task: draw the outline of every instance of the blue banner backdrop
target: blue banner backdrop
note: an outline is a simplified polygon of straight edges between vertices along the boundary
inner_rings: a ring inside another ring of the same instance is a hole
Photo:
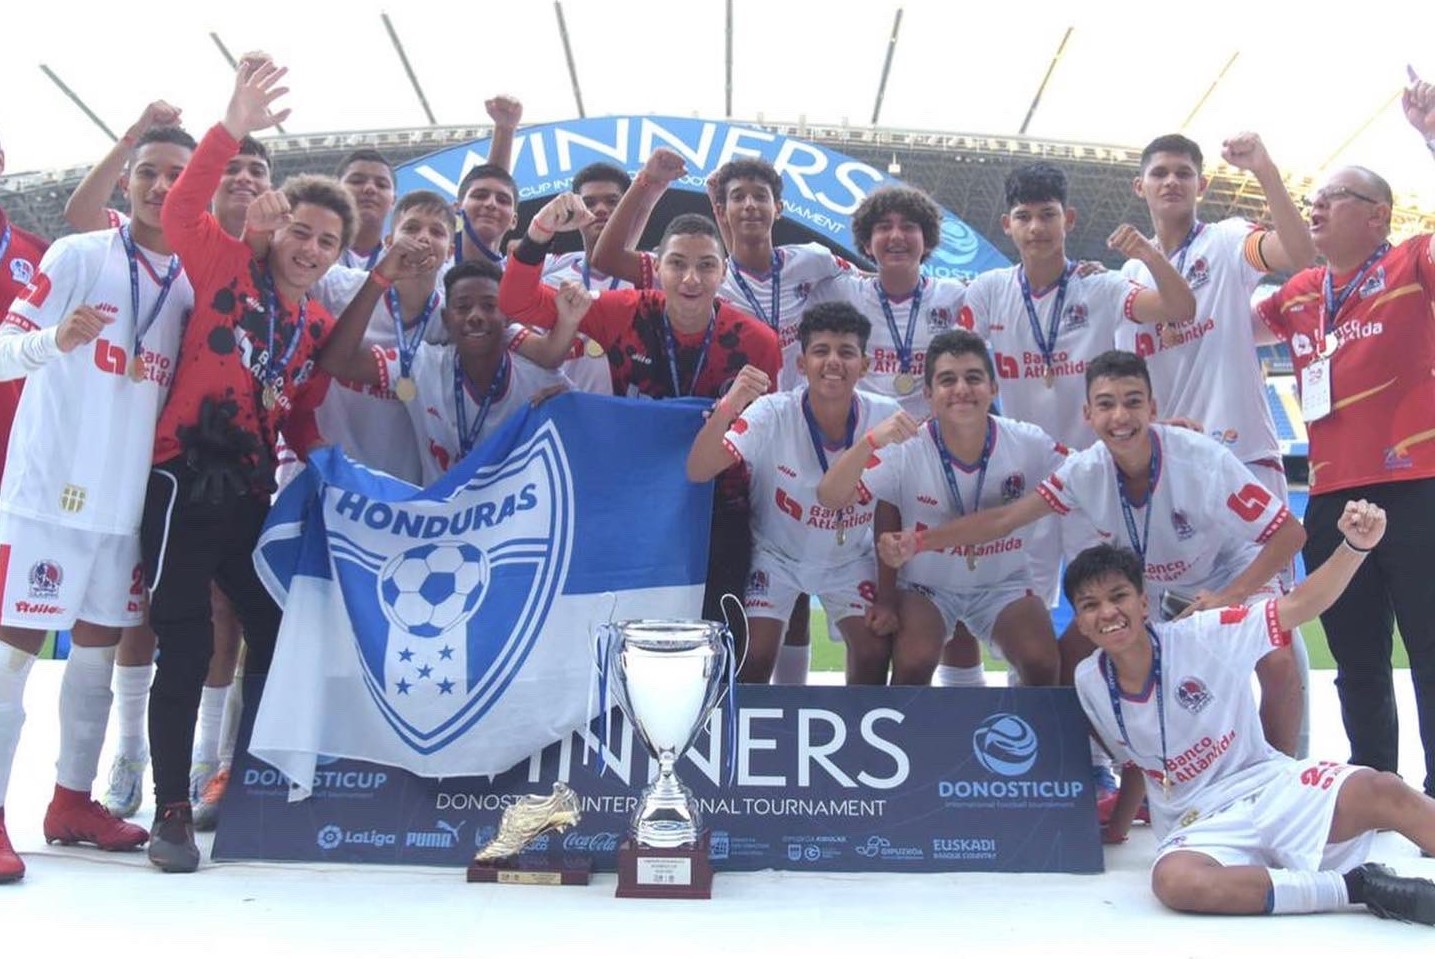
[[[707,207],[705,182],[707,175],[735,157],[761,157],[769,160],[783,177],[783,217],[804,228],[808,235],[851,256],[859,253],[851,228],[851,216],[861,201],[878,186],[903,182],[867,164],[816,144],[771,131],[720,121],[662,116],[621,116],[579,119],[525,127],[515,135],[512,168],[522,204],[570,190],[573,176],[584,166],[601,160],[635,173],[657,147],[669,147],[683,156],[689,170],[673,187],[700,196]],[[940,244],[923,268],[930,276],[969,277],[1010,263],[990,242],[951,211],[945,209]],[[440,151],[396,168],[398,195],[417,189],[430,189],[452,198],[466,170],[486,161],[490,140],[482,139]]]
[[[1104,867],[1092,792],[1086,724],[1071,688],[741,687],[732,783],[726,784],[721,716],[681,761],[678,774],[693,789],[710,830],[714,865],[719,870],[950,872],[1099,872]],[[583,799],[583,822],[571,832],[540,839],[540,849],[591,854],[599,870],[611,870],[639,791],[656,769],[628,725],[616,711],[606,740],[603,719],[495,777],[422,778],[400,770],[351,760],[322,760],[315,773],[310,800],[290,803],[291,784],[277,771],[238,749],[214,847],[214,859],[463,866],[493,836],[503,809],[521,794],[548,793],[554,780],[568,781]],[[253,710],[248,708],[240,746],[246,743]],[[258,688],[248,688],[245,703],[256,701]]]

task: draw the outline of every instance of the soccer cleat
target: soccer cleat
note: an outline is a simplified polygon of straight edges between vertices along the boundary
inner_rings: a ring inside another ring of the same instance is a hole
[[[0,806],[0,883],[6,883],[16,881],[22,878],[25,873],[25,865],[13,848],[8,837],[4,821],[4,809]]]
[[[1108,823],[1113,812],[1119,793],[1118,784],[1110,767],[1102,765],[1093,765],[1092,770],[1092,776],[1096,792],[1096,802],[1099,823],[1103,826]]]
[[[205,787],[198,803],[194,804],[193,813],[194,824],[196,831],[203,832],[213,831],[216,827],[219,813],[219,806],[228,784],[230,773],[230,767],[222,767],[209,781]]]
[[[1376,863],[1365,863],[1346,875],[1355,879],[1359,889],[1358,899],[1373,913],[1379,917],[1435,926],[1435,882],[1424,878],[1398,876],[1386,866]]]
[[[191,806],[197,805],[201,802],[203,794],[210,781],[219,771],[218,761],[193,759],[191,763],[189,798]]]
[[[195,841],[191,805],[185,801],[166,805],[157,810],[151,833],[148,855],[150,862],[166,873],[191,873],[198,869],[200,853]]]
[[[59,843],[63,845],[90,844],[106,851],[127,851],[135,849],[147,842],[150,835],[143,828],[116,817],[98,802],[86,796],[67,798],[57,795],[49,804],[43,822],[43,833],[47,843]]]
[[[148,761],[147,753],[132,757],[117,754],[113,759],[107,788],[103,803],[106,809],[115,817],[126,818],[135,815],[141,805],[143,780]]]

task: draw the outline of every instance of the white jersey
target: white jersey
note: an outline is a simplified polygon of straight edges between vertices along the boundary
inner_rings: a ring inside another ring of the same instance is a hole
[[[860,384],[862,389],[894,398],[910,415],[920,420],[930,415],[929,403],[923,391],[927,347],[934,336],[954,328],[965,301],[967,285],[960,280],[922,278],[919,295],[888,296],[888,304],[900,341],[905,344],[908,324],[915,321],[911,342],[912,350],[908,370],[910,381],[899,381],[901,366],[898,345],[882,303],[881,289],[878,277],[848,271],[821,285],[812,295],[812,302],[843,301],[853,304],[871,323],[871,334],[868,343],[869,369]],[[905,393],[898,388],[899,383],[909,387]]]
[[[372,250],[365,252],[352,248],[345,249],[341,254],[336,265],[345,269],[367,271],[371,270],[376,266],[384,251],[382,243]]]
[[[1262,788],[1295,762],[1267,744],[1249,682],[1256,663],[1272,650],[1289,644],[1289,633],[1280,631],[1274,599],[1260,605],[1201,611],[1185,619],[1153,626],[1160,648],[1160,698],[1153,687],[1140,697],[1118,692],[1122,718],[1129,741],[1121,734],[1105,672],[1106,654],[1089,655],[1076,669],[1075,684],[1079,700],[1094,729],[1119,761],[1135,761],[1147,774],[1147,793],[1158,840],[1187,818],[1194,821]],[[1165,767],[1170,786],[1169,798],[1161,786],[1162,757],[1161,719],[1165,717]]]
[[[580,250],[559,254],[550,254],[546,257],[541,278],[543,283],[556,289],[566,282],[579,283],[590,291],[606,292],[612,290],[631,289],[635,284],[617,277],[612,277],[587,267],[587,256],[585,251]]]
[[[991,449],[984,478],[978,462],[968,464],[954,459],[952,472],[966,513],[998,507],[1019,499],[1061,466],[1068,451],[1037,426],[1001,417],[988,416]],[[890,502],[901,511],[903,528],[932,529],[960,515],[946,477],[936,440],[938,425],[934,418],[911,440],[879,450],[871,458],[862,479],[862,489],[873,498]],[[904,567],[904,577],[926,586],[965,591],[1027,578],[1029,535],[1036,527],[1030,525],[1003,538],[974,547],[975,564],[967,563],[968,547],[920,553]]]
[[[403,404],[411,420],[411,429],[417,440],[422,468],[422,484],[427,487],[442,476],[465,454],[460,439],[460,426],[478,430],[469,449],[476,448],[507,418],[527,405],[535,393],[549,386],[568,383],[562,375],[535,365],[520,356],[509,353],[510,374],[502,392],[492,400],[486,415],[479,426],[483,397],[474,397],[466,387],[456,390],[457,351],[455,346],[420,343],[410,370],[417,390],[415,399]],[[401,373],[398,350],[374,348],[373,353],[379,365],[382,386],[387,390]],[[463,403],[462,424],[460,420],[459,401]]]
[[[561,366],[562,371],[579,391],[612,396],[612,367],[601,345],[580,331],[575,336],[569,348],[568,357]],[[633,288],[633,283],[590,270],[585,276],[586,254],[582,251],[547,256],[541,278],[544,284],[556,289],[566,282],[575,282],[584,285],[587,290],[600,292]],[[516,349],[532,332],[528,328],[513,324],[508,328],[512,346]],[[548,331],[538,330],[540,334],[550,335]]]
[[[1187,417],[1203,425],[1206,434],[1226,446],[1244,463],[1280,459],[1280,448],[1265,391],[1264,376],[1258,361],[1251,314],[1251,296],[1265,273],[1253,265],[1246,251],[1248,241],[1260,237],[1257,226],[1239,217],[1212,224],[1199,224],[1197,234],[1186,249],[1172,258],[1192,289],[1197,305],[1195,321],[1166,331],[1126,324],[1117,331],[1116,346],[1146,358],[1158,407],[1164,417]],[[1133,259],[1122,268],[1123,275],[1141,284],[1155,284],[1147,266]]]
[[[1081,414],[1086,397],[1085,371],[1088,361],[1115,347],[1115,330],[1133,318],[1133,299],[1144,288],[1116,273],[1101,273],[1083,277],[1073,272],[1069,277],[1052,359],[1053,386],[1045,384],[1046,362],[1033,331],[1021,289],[1021,267],[1017,266],[981,273],[968,287],[958,323],[985,339],[993,351],[1003,414],[1041,427],[1058,441],[1074,449],[1083,449],[1096,440]],[[1043,338],[1047,335],[1060,288],[1056,284],[1044,291],[1034,290],[1032,299]]]
[[[797,334],[803,311],[813,290],[820,284],[854,269],[849,263],[819,243],[777,246],[774,252],[780,265],[777,273],[778,299],[773,303],[774,272],[770,269],[761,275],[741,269],[733,258],[729,259],[727,272],[717,294],[738,309],[763,321],[777,332],[783,363],[777,385],[779,390],[790,390],[805,385],[805,379],[797,369],[797,357],[802,353]]]
[[[834,568],[873,550],[871,528],[874,506],[870,498],[837,512],[817,502],[816,489],[824,473],[802,408],[807,386],[758,398],[732,423],[724,437],[727,448],[748,466],[754,545],[766,548],[791,561]],[[856,390],[854,400],[857,412],[854,439],[898,411],[897,404],[886,398]],[[829,467],[846,448],[825,449]],[[838,543],[839,523],[843,541]]]
[[[0,367],[7,378],[28,374],[12,431],[0,493],[0,507],[17,514],[94,532],[126,534],[137,533],[151,466],[157,417],[172,383],[183,325],[193,307],[193,292],[183,271],[178,269],[166,299],[142,339],[145,379],[137,383],[128,375],[134,349],[136,324],[128,257],[117,229],[65,236],[50,247],[29,287],[16,299],[0,327]],[[61,355],[54,339],[58,324],[79,305],[88,305],[113,319],[94,342]],[[150,317],[161,289],[141,263],[139,270],[139,316]],[[140,250],[160,279],[166,275],[172,258]]]
[[[1228,450],[1206,437],[1186,429],[1153,425],[1151,429],[1156,475],[1144,504],[1123,509],[1117,478],[1119,468],[1102,442],[1070,456],[1063,466],[1038,486],[1038,492],[1059,516],[1077,512],[1095,526],[1094,539],[1134,549],[1144,557],[1148,591],[1154,596],[1166,588],[1219,590],[1244,571],[1276,529],[1290,517],[1286,506],[1260,483]],[[1069,556],[1090,543],[1063,538]]]
[[[415,484],[420,483],[423,475],[419,447],[408,411],[390,389],[335,380],[331,385],[316,412],[316,420],[324,442],[339,446],[355,461]],[[336,267],[326,273],[314,289],[316,297],[331,314],[339,317],[369,276],[367,270]],[[363,340],[364,346],[396,351],[398,334],[385,297],[381,297],[370,318]],[[423,335],[427,340],[433,328],[442,326],[440,292],[439,301],[428,319]]]

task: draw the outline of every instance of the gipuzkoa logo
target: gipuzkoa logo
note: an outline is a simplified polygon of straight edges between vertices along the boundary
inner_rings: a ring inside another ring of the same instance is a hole
[[[325,518],[336,574],[350,614],[368,691],[391,728],[415,752],[429,756],[462,736],[493,707],[531,652],[565,577],[573,542],[573,484],[561,440],[552,424],[547,424],[501,462],[481,469],[461,493],[448,500],[383,502],[352,491],[333,490],[327,497]]]
[[[973,737],[973,748],[976,759],[986,771],[1009,777],[1021,776],[1031,770],[1037,758],[1038,739],[1032,727],[1020,717],[1009,713],[999,713],[987,717],[977,728]]]

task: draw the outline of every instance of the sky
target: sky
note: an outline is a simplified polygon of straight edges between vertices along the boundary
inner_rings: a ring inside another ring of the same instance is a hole
[[[962,0],[734,0],[733,118],[868,125],[895,12],[905,11],[879,125],[901,129],[1015,135],[1068,26],[1074,29],[1027,132],[1034,137],[1138,147],[1159,134],[1177,130],[1234,53],[1237,60],[1186,130],[1214,157],[1223,137],[1248,129],[1260,132],[1283,170],[1308,174],[1351,162],[1374,168],[1427,209],[1435,209],[1435,163],[1392,99],[1404,85],[1406,63],[1435,77],[1435,3],[1371,0],[1311,15],[1312,5],[1278,0],[1189,4],[1035,0],[978,5]],[[233,78],[208,33],[217,32],[233,54],[261,48],[290,68],[289,133],[417,127],[427,123],[379,18],[387,9],[440,124],[486,123],[482,100],[500,91],[521,97],[527,123],[577,116],[552,3],[542,0],[436,0],[399,5],[391,0],[194,2],[160,8],[71,0],[10,6],[5,15],[6,51],[0,62],[0,132],[10,174],[94,162],[110,144],[39,69],[48,64],[119,135],[153,98],[181,106],[186,125],[197,134],[222,115]],[[565,0],[563,5],[587,115],[641,113],[724,118],[724,0]]]

